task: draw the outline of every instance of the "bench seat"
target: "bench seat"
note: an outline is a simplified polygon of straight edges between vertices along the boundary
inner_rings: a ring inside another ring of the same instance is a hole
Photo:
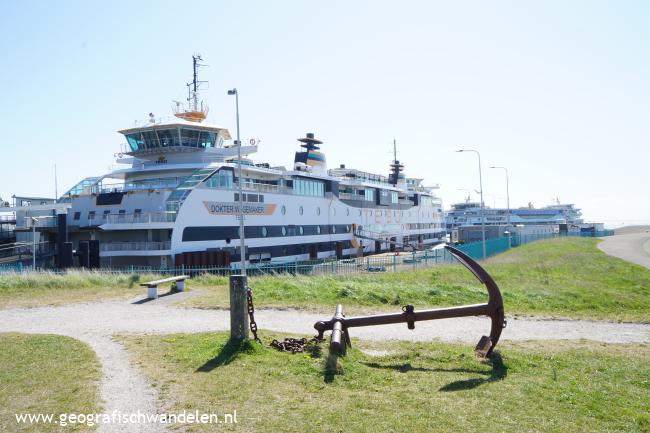
[[[148,299],[157,299],[158,297],[157,286],[161,284],[170,283],[176,282],[176,289],[179,291],[184,291],[184,287],[185,279],[190,277],[186,275],[182,275],[147,282],[141,283],[139,285],[148,288],[147,295]]]

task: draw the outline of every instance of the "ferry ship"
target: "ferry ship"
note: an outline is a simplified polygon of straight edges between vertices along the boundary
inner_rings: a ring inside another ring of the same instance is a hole
[[[540,208],[534,208],[530,203],[528,207],[510,209],[508,215],[508,209],[484,207],[485,224],[502,226],[511,225],[550,225],[565,224],[578,225],[583,224],[581,209],[576,208],[574,204],[562,204],[556,199],[556,203]],[[450,231],[458,227],[481,225],[481,211],[480,202],[472,202],[468,196],[465,202],[453,204],[451,210],[447,211],[445,215],[446,228]]]
[[[241,201],[245,224],[245,260],[250,263],[296,261],[349,257],[403,248],[421,248],[444,240],[445,231],[441,201],[433,191],[438,187],[425,187],[422,179],[405,177],[402,165],[395,156],[387,176],[345,167],[328,169],[322,141],[311,132],[298,139],[298,148],[291,168],[252,161],[249,157],[257,152],[259,143],[253,139],[239,146],[228,129],[206,121],[208,108],[200,99],[198,74],[201,58],[193,55],[193,80],[188,85],[188,104],[176,103],[173,117],[163,120],[150,113],[148,121],[119,131],[127,142],[116,157],[117,167],[104,175],[83,179],[57,199],[60,215],[48,221],[25,218],[27,231],[31,221],[52,240],[56,239],[59,251],[95,252],[97,260],[82,259],[80,265],[117,267],[130,266],[170,267],[175,266],[233,266],[240,261],[239,245],[240,181],[242,192]],[[240,163],[243,175],[237,176]],[[64,216],[61,207],[67,208]]]

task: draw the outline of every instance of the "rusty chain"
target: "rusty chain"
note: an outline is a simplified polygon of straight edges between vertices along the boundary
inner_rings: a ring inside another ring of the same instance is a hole
[[[252,295],[252,289],[249,287],[247,287],[247,309],[249,317],[249,323],[250,329],[254,337],[254,340],[261,344],[262,343],[257,334],[257,330],[258,330],[256,322],[254,316],[254,307]]]
[[[310,339],[304,338],[293,338],[287,337],[281,342],[275,339],[269,345],[283,352],[300,353],[305,351],[306,346],[312,343],[320,343],[325,340],[317,336]],[[261,344],[263,344],[257,334],[258,328],[254,316],[254,307],[251,287],[247,287],[247,309],[249,317],[249,324],[252,335],[253,333],[254,340]]]

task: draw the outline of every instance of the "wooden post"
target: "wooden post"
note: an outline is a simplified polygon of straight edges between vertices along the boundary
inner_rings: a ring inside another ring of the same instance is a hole
[[[247,307],[247,277],[243,275],[230,275],[230,313],[231,335],[231,339],[241,340],[249,338],[249,325]]]

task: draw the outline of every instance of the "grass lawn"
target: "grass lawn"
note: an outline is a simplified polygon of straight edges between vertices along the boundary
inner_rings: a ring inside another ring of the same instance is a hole
[[[127,298],[144,294],[146,289],[139,286],[139,281],[162,278],[158,275],[141,275],[115,274],[87,271],[76,271],[72,270],[65,274],[44,273],[4,274],[0,275],[0,308],[25,307],[32,307],[48,305],[60,305],[78,302],[87,302],[115,298]]]
[[[650,322],[650,270],[607,255],[596,247],[599,240],[586,238],[561,238],[530,243],[486,260],[485,266],[502,290],[507,315],[515,313],[546,316]],[[364,311],[397,310],[400,305],[411,303],[420,308],[485,302],[487,296],[484,287],[461,265],[442,265],[414,271],[390,273],[335,276],[274,276],[251,278],[249,283],[254,290],[256,307],[290,307],[305,308],[332,313],[336,303],[343,303],[349,313]],[[192,280],[191,286],[204,288],[204,294],[187,301],[183,306],[205,308],[227,308],[228,302],[227,278],[206,276]]]
[[[54,414],[57,420],[60,413],[98,413],[100,408],[99,401],[99,381],[101,377],[101,367],[93,351],[85,344],[68,337],[50,335],[0,334],[0,404],[0,432],[50,432],[69,431],[82,432],[95,431],[95,427],[69,424],[64,428],[56,424],[39,423],[35,424],[18,424],[14,414],[18,413],[47,414]]]
[[[650,432],[650,345],[611,345],[587,342],[503,342],[493,360],[485,361],[472,356],[472,347],[458,344],[394,342],[373,343],[353,341],[354,348],[339,360],[326,359],[327,345],[305,354],[286,354],[249,342],[238,345],[229,344],[225,332],[159,336],[120,336],[134,354],[146,374],[159,390],[160,401],[169,410],[210,412],[219,414],[237,412],[238,424],[220,424],[219,431],[256,432],[353,432],[357,433],[408,432]],[[213,425],[191,425],[186,431],[216,431]],[[265,340],[273,336],[264,331]]]

